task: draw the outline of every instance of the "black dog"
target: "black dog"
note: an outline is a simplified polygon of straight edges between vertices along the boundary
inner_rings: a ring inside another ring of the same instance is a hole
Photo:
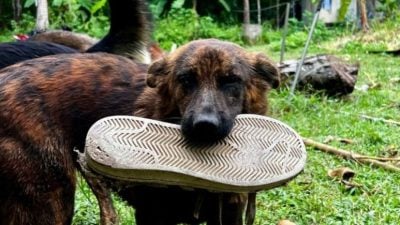
[[[50,55],[66,53],[77,53],[78,51],[69,47],[53,43],[45,42],[23,41],[19,42],[15,42],[5,43],[0,44],[0,69],[19,62],[30,59]]]
[[[92,53],[99,52],[106,52],[121,55],[143,62],[150,63],[150,57],[146,47],[149,45],[151,33],[150,14],[148,11],[147,4],[144,0],[109,0],[110,12],[110,30],[104,38],[88,49],[88,42],[87,37],[83,37],[70,32],[49,32],[49,34],[39,34],[31,40],[25,41],[5,43],[0,44],[0,69],[5,67],[25,60],[51,55],[66,53],[75,53],[80,52],[84,49],[88,52]]]

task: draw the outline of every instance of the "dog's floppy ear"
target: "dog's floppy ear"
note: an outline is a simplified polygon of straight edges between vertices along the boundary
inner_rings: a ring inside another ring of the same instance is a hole
[[[168,74],[167,61],[165,58],[162,58],[152,63],[148,69],[147,77],[146,78],[146,82],[148,86],[153,88],[158,86],[163,78]]]
[[[243,111],[244,113],[265,114],[268,107],[268,103],[266,95],[270,88],[277,88],[280,83],[280,74],[278,69],[271,60],[268,59],[265,55],[261,54],[251,54],[250,62],[253,72],[253,74],[247,84],[247,88],[244,105]]]
[[[263,54],[259,53],[254,56],[253,64],[253,68],[256,73],[257,77],[258,77],[268,82],[269,84],[272,88],[276,88],[279,86],[280,82],[280,74],[278,69],[276,65],[269,59]]]

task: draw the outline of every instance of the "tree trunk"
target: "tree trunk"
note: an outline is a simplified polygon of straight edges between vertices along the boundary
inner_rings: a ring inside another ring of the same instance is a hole
[[[260,0],[257,0],[257,17],[258,21],[257,21],[260,26],[261,24],[261,7]]]
[[[48,5],[47,0],[37,0],[37,10],[36,27],[36,31],[38,32],[42,32],[47,30],[49,25],[48,16]]]
[[[366,4],[366,0],[359,0],[360,12],[361,25],[363,32],[367,32],[369,29],[368,19],[367,14]]]
[[[249,0],[243,0],[244,13],[243,17],[243,21],[244,25],[250,24],[250,13]]]
[[[255,42],[259,37],[261,35],[262,29],[261,25],[259,24],[250,24],[250,13],[249,0],[244,0],[244,10],[243,33],[243,37],[245,41],[251,44]]]
[[[280,3],[280,0],[277,0],[276,3],[276,25],[278,29],[279,27],[279,20],[280,16],[279,18],[280,14],[280,5],[279,7]]]
[[[197,0],[192,0],[193,9],[196,13],[197,15]]]
[[[21,18],[22,9],[21,5],[21,1],[19,0],[12,0],[13,15],[13,19],[18,22]]]

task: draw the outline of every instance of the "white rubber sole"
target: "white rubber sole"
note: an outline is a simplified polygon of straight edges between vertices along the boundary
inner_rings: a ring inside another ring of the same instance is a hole
[[[215,144],[206,146],[195,146],[186,141],[181,134],[179,125],[131,116],[113,116],[102,119],[95,123],[90,129],[87,136],[85,151],[85,157],[89,168],[104,176],[119,180],[167,185],[176,185],[193,188],[202,188],[213,191],[246,192],[273,188],[293,178],[304,169],[306,161],[306,152],[304,144],[299,135],[288,126],[274,119],[258,115],[242,114],[237,117],[233,128],[229,136]]]

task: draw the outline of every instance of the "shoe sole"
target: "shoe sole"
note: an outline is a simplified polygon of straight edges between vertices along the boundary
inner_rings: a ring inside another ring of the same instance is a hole
[[[104,176],[119,180],[167,185],[175,185],[192,188],[201,188],[213,191],[246,192],[273,188],[293,178],[304,169],[306,158],[306,152],[304,144],[299,135],[290,127],[274,119],[257,115],[244,114],[237,116],[233,128],[229,136],[215,144],[204,146],[195,146],[182,137],[179,125],[131,116],[113,116],[102,119],[95,123],[90,129],[87,136],[85,150],[86,162],[89,168]]]

